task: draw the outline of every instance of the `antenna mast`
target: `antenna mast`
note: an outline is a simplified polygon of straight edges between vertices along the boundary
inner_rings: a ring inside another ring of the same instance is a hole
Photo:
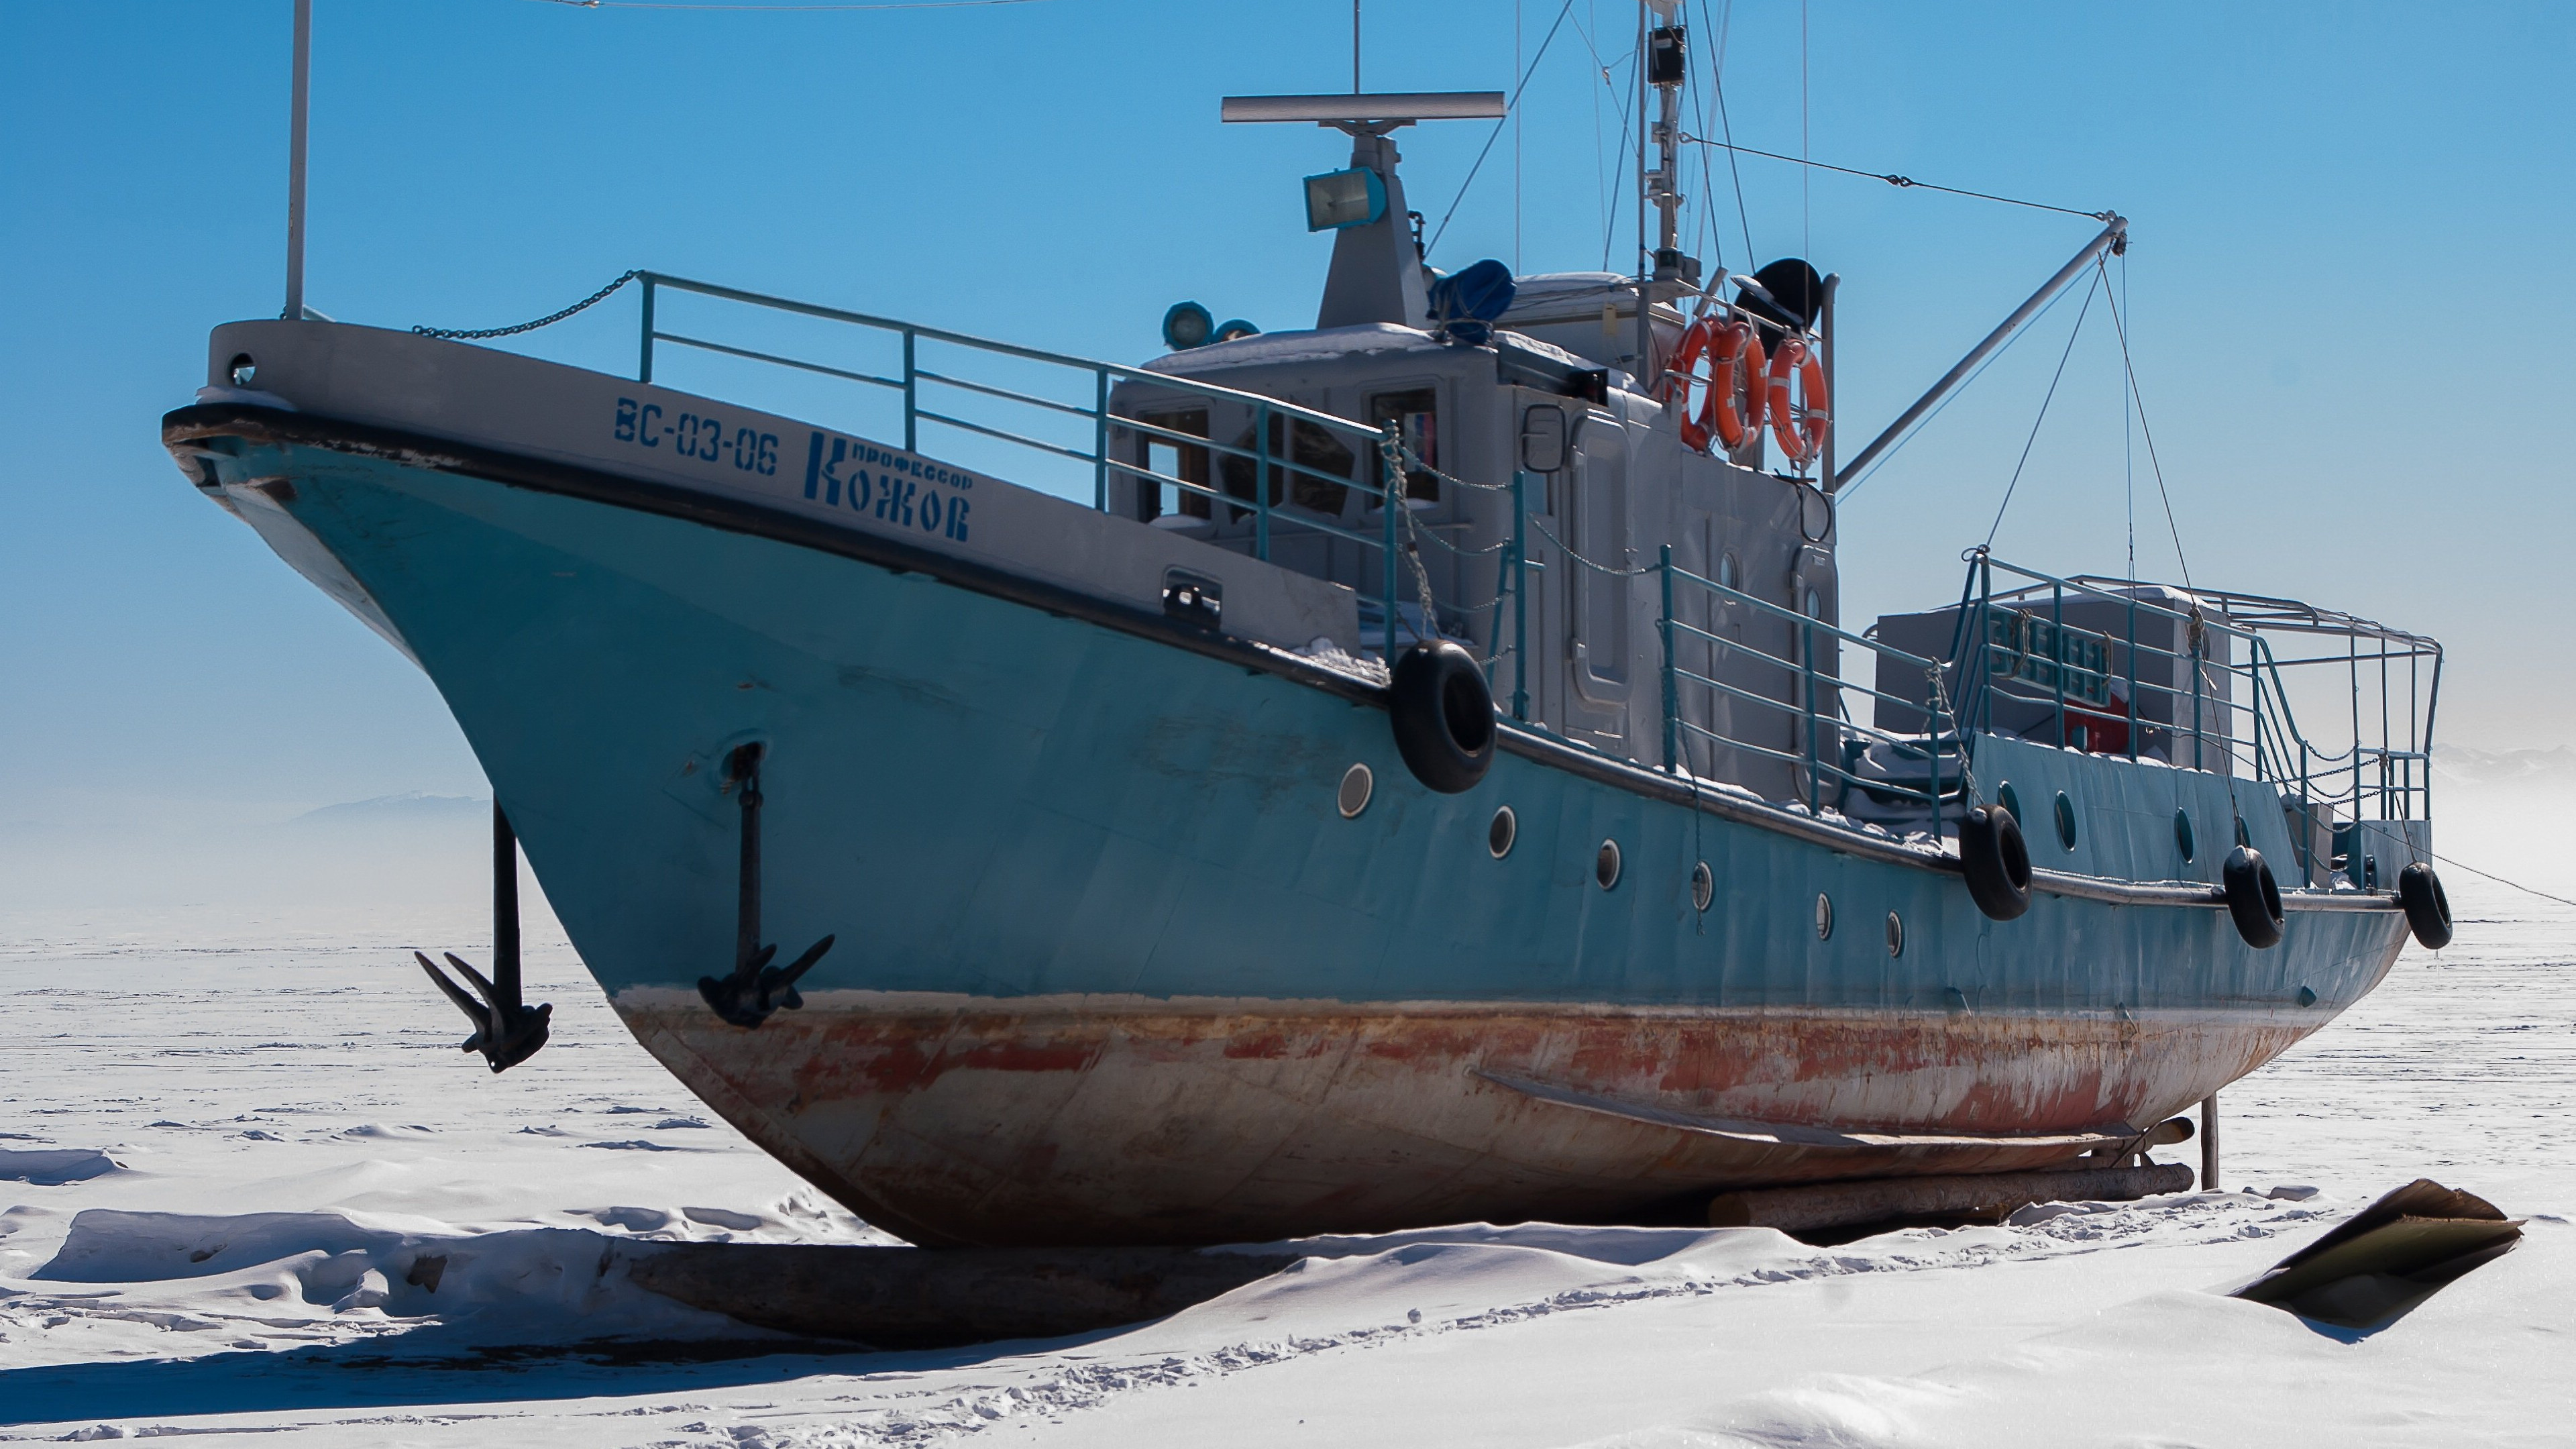
[[[1676,296],[1697,286],[1701,270],[1697,259],[1683,255],[1678,246],[1678,213],[1684,199],[1678,188],[1681,130],[1680,93],[1687,74],[1686,27],[1675,21],[1680,0],[1642,0],[1640,32],[1639,251],[1645,254],[1646,208],[1651,205],[1659,214],[1650,275],[1641,275],[1638,290],[1636,375],[1642,389],[1653,384],[1651,305],[1658,296]],[[1656,147],[1656,168],[1647,170],[1645,151],[1649,141]]]
[[[304,243],[311,0],[295,0],[293,17],[286,297],[282,316],[287,320],[301,320],[304,315]]]

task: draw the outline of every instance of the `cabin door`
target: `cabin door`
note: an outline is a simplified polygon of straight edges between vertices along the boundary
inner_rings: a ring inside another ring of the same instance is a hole
[[[1566,543],[1581,559],[1568,560],[1560,579],[1567,608],[1568,731],[1611,739],[1595,741],[1625,751],[1628,703],[1632,694],[1631,617],[1636,582],[1623,571],[1633,566],[1628,536],[1625,430],[1606,413],[1590,412],[1581,423],[1565,480],[1568,494],[1559,510]]]

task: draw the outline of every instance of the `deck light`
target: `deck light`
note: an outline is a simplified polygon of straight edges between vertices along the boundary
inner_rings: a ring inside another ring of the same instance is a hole
[[[1308,177],[1304,181],[1309,232],[1371,224],[1383,218],[1387,204],[1385,183],[1375,171],[1365,168],[1354,169]]]
[[[1207,343],[1215,329],[1214,317],[1205,307],[1193,300],[1174,304],[1167,312],[1162,322],[1162,337],[1168,349],[1175,352],[1197,348]]]

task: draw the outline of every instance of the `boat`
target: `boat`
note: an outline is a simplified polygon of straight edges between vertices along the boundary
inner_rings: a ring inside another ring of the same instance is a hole
[[[1840,612],[1833,279],[1798,259],[1708,276],[1673,243],[1675,126],[1642,185],[1663,226],[1635,273],[1432,272],[1409,220],[1394,135],[1410,123],[1502,115],[1499,92],[1229,98],[1226,120],[1315,125],[1350,137],[1347,164],[1305,180],[1309,226],[1335,238],[1315,327],[1268,332],[1176,305],[1164,355],[1134,365],[1073,358],[928,325],[644,271],[635,376],[546,362],[454,335],[290,317],[215,327],[206,388],[161,423],[185,476],[434,681],[494,787],[502,932],[490,970],[420,963],[462,1005],[495,1072],[543,1045],[547,1009],[521,999],[512,893],[523,853],[597,986],[638,1041],[719,1116],[867,1220],[920,1245],[1211,1243],[1481,1221],[1698,1222],[1714,1194],[1794,1184],[2132,1162],[2170,1120],[2326,1025],[2451,924],[2431,859],[2429,751],[2441,646],[2405,630],[2255,592],[2028,570],[1971,549],[1958,594],[1855,630]],[[1917,419],[2046,299],[2125,242],[2109,213],[2099,237],[1891,430]],[[679,357],[783,380],[770,408],[657,380]],[[1670,111],[1685,34],[1658,20],[1645,105]]]

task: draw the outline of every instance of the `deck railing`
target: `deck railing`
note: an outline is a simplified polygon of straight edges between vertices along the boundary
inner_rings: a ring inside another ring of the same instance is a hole
[[[2243,774],[2281,787],[2303,826],[2296,843],[2302,867],[2314,869],[2312,840],[2318,824],[2430,819],[2429,746],[2443,654],[2438,642],[2353,616],[2271,597],[2089,576],[2058,577],[2003,562],[1978,549],[1970,553],[1953,648],[1960,713],[1972,732],[1992,729],[1998,698],[2043,706],[2049,741],[2091,749],[2090,723],[2125,723],[2126,756],[2138,759],[2151,732],[2165,734],[2169,763]],[[2301,728],[2291,702],[2296,671],[2308,671],[2310,703],[2339,684],[2350,708],[2348,742],[2328,749]],[[2123,621],[2117,634],[2067,624],[2070,603],[2110,605]],[[2342,641],[2345,650],[2280,657],[2280,638]],[[2161,700],[2163,720],[2141,718],[2143,699]],[[2379,698],[2376,722],[2363,709],[2375,681]],[[2320,684],[2318,672],[2339,667],[2345,678]],[[2183,642],[2178,650],[2155,643],[2158,634]]]
[[[925,428],[949,430],[1044,458],[1088,466],[1094,509],[1109,510],[1113,479],[1204,500],[1209,516],[1253,516],[1252,554],[1269,559],[1274,527],[1332,535],[1376,551],[1385,656],[1393,658],[1406,604],[1400,565],[1407,528],[1404,505],[1387,506],[1404,488],[1393,462],[1396,429],[1363,424],[1312,408],[1138,366],[1109,363],[983,339],[971,335],[654,272],[643,272],[638,381],[651,383],[661,345],[796,371],[899,396],[902,447],[919,452]],[[659,303],[674,292],[855,328],[896,344],[891,365],[878,369],[834,365],[776,347],[753,347],[669,328]],[[1250,446],[1236,446],[1109,410],[1112,387],[1128,381],[1149,383],[1158,390],[1244,408],[1253,419]],[[1251,486],[1238,490],[1152,470],[1142,461],[1118,457],[1119,443],[1152,440],[1252,464]],[[1374,499],[1375,527],[1361,529],[1283,501],[1298,475]],[[1346,441],[1358,463],[1351,473],[1336,473],[1296,461],[1294,448],[1273,449],[1274,432],[1303,425]],[[1018,387],[964,374],[981,361],[1032,365],[1041,381]],[[1039,436],[1048,423],[1078,425],[1078,433]],[[964,415],[977,405],[994,409],[981,419]]]
[[[1507,712],[1530,726],[1527,576],[1547,566],[1532,555],[1530,532],[1545,535],[1569,567],[1660,576],[1662,767],[1687,773],[1694,746],[1787,766],[1806,805],[1822,812],[1855,788],[1941,814],[1959,805],[1979,734],[1997,729],[1998,702],[2041,707],[2048,740],[2093,748],[2095,725],[2125,724],[2127,756],[2136,759],[2161,732],[2171,764],[2239,772],[2283,786],[2312,821],[2429,817],[2429,739],[2442,654],[2434,641],[2282,599],[2032,571],[1972,550],[1950,647],[1941,658],[1915,654],[1679,567],[1667,545],[1657,565],[1623,568],[1580,557],[1530,520],[1527,474],[1499,486],[1439,475],[1455,486],[1510,495],[1510,535],[1492,549],[1463,550],[1416,524],[1404,497],[1407,472],[1428,466],[1405,451],[1398,430],[1146,367],[1096,361],[665,274],[644,272],[638,380],[651,383],[663,345],[793,371],[899,397],[902,446],[916,452],[931,428],[1087,470],[1093,508],[1110,509],[1114,481],[1203,501],[1205,518],[1252,519],[1249,552],[1269,560],[1275,532],[1321,533],[1375,551],[1376,643],[1391,662],[1402,636],[1439,632],[1437,600],[1417,623],[1404,614],[1432,591],[1418,558],[1407,589],[1405,560],[1424,545],[1497,555],[1491,595],[1450,601],[1463,614],[1487,619],[1486,672],[1501,694],[1500,662],[1512,658]],[[657,304],[672,293],[854,328],[894,344],[890,364],[868,369],[673,329]],[[1242,410],[1253,425],[1240,445],[1110,410],[1111,389],[1124,382]],[[2328,750],[2299,729],[2291,708],[2290,671],[2344,666],[2351,700],[2351,744]],[[1781,654],[1688,621],[1676,598],[1741,611],[1780,627]],[[1199,481],[1147,466],[1155,442],[1198,452],[1219,480],[1222,458],[1248,462],[1251,481]],[[1355,457],[1347,473],[1310,465],[1274,440],[1300,426],[1342,441]],[[1288,500],[1297,477],[1360,493],[1360,527]],[[1838,662],[1845,653],[1925,681],[1921,699],[1851,681]],[[2122,627],[2114,633],[2068,623],[2069,603],[2115,605]],[[1885,760],[1922,764],[1922,783],[1852,768],[1879,744]],[[2280,658],[2274,635],[2342,640],[2344,652]],[[1034,371],[1040,381],[1015,385],[965,374],[981,362]],[[2364,666],[2377,669],[2378,740],[2366,738]],[[1722,727],[1741,707],[1789,725],[1785,732]],[[1879,727],[1878,706],[1920,714],[1921,732]],[[1776,691],[1739,682],[1745,668],[1777,680]],[[1855,698],[1872,707],[1871,724],[1852,718]],[[1708,667],[1690,668],[1682,646],[1695,646]]]
[[[1695,740],[1791,766],[1809,809],[1820,811],[1853,787],[1923,805],[1935,834],[1944,803],[1957,803],[1960,786],[1944,787],[1944,760],[1953,779],[1961,777],[1961,738],[1956,717],[1948,707],[1943,665],[1680,568],[1668,543],[1661,548],[1659,566],[1663,696],[1663,757],[1666,770],[1687,770],[1685,742]],[[1675,607],[1678,592],[1780,623],[1792,658],[1687,622]],[[1838,645],[1917,673],[1926,682],[1923,702],[1847,682],[1819,656]],[[1754,739],[1754,732],[1716,727],[1721,699],[1787,718],[1798,748],[1789,751]],[[1847,692],[1897,706],[1925,708],[1930,727],[1920,734],[1900,733],[1849,719]],[[1888,773],[1868,777],[1852,769],[1845,753],[1846,742],[1886,744],[1893,758],[1921,762],[1925,776],[1919,788]],[[1727,664],[1748,664],[1785,685],[1777,696],[1714,677]],[[1682,665],[1679,643],[1696,640],[1711,663],[1707,674]],[[1685,707],[1703,701],[1703,711]]]

